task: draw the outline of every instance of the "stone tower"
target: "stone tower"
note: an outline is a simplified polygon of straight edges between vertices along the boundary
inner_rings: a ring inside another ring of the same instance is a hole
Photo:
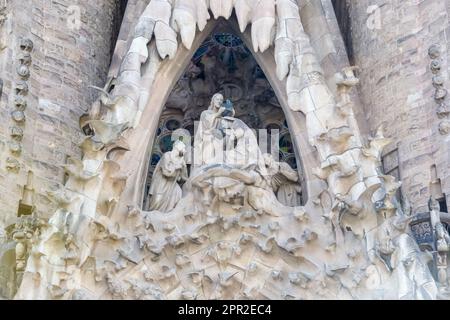
[[[56,188],[64,182],[64,172],[62,166],[69,155],[80,159],[81,155],[78,145],[81,138],[79,119],[87,110],[98,94],[88,86],[104,86],[124,8],[124,2],[107,0],[93,1],[84,0],[74,1],[29,1],[1,0],[0,5],[0,70],[2,87],[0,101],[0,206],[0,231],[12,226],[33,211],[38,218],[48,219],[55,206],[48,198],[48,191]],[[6,271],[0,269],[0,288],[5,288],[4,276]],[[0,289],[0,293],[8,294],[7,290]]]
[[[3,91],[1,99],[1,111],[2,119],[0,131],[2,153],[1,162],[1,223],[4,227],[14,223],[28,171],[33,171],[34,206],[42,217],[48,217],[49,205],[45,194],[40,193],[48,187],[63,182],[64,177],[61,168],[67,156],[80,156],[80,151],[77,146],[80,137],[79,118],[85,113],[97,94],[89,86],[104,86],[120,22],[119,17],[121,8],[118,1],[70,1],[48,2],[36,1],[28,2],[7,0],[2,2],[5,7],[2,29],[2,47],[1,56]],[[20,95],[27,105],[23,107],[25,118],[23,124],[17,125],[10,115],[15,109],[18,85],[27,85],[28,91],[21,90]],[[20,47],[23,40],[34,44],[29,53],[29,76],[21,77],[17,72],[23,52]],[[21,151],[10,153],[11,130],[16,127],[23,130],[23,138],[20,142]],[[8,159],[12,160],[13,167],[9,168]]]
[[[448,34],[450,1],[425,1],[421,2],[393,0],[391,1],[335,1],[341,26],[352,63],[361,67],[359,92],[369,128],[373,131],[381,125],[385,126],[387,136],[393,139],[393,143],[386,149],[383,156],[385,172],[396,176],[403,183],[402,190],[403,195],[408,197],[416,213],[428,212],[427,202],[430,196],[440,201],[443,209],[450,204],[450,150],[448,97],[445,91],[448,87],[448,44],[450,40]],[[439,71],[430,70],[433,59],[438,65]],[[430,50],[436,51],[435,56],[430,57]]]

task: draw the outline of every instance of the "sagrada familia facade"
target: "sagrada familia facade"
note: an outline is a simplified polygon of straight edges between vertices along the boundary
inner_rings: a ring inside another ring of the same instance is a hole
[[[79,0],[39,1],[0,0],[0,299],[98,300],[321,299],[370,299],[381,300],[450,299],[448,254],[450,250],[450,105],[447,97],[449,82],[450,0]]]

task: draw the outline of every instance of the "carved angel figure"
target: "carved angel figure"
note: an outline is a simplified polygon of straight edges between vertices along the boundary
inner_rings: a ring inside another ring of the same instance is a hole
[[[292,207],[296,207],[301,205],[301,196],[302,190],[299,184],[299,175],[295,170],[291,168],[289,164],[282,162],[278,162],[273,158],[271,154],[265,154],[264,158],[271,186],[276,194],[279,202],[286,206]]]
[[[177,204],[182,196],[182,190],[178,183],[188,180],[187,168],[184,156],[186,152],[186,147],[184,143],[180,141],[176,141],[173,146],[173,150],[164,154],[157,166],[153,175],[153,178],[149,193],[151,196],[150,211],[170,212]]]

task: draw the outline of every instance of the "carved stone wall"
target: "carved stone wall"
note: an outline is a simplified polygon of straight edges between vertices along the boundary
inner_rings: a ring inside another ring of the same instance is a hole
[[[449,136],[444,129],[448,121],[437,114],[439,106],[435,100],[436,89],[432,79],[435,75],[430,69],[431,60],[428,53],[430,46],[437,44],[441,46],[442,53],[439,59],[443,70],[442,77],[447,80],[448,33],[450,1],[416,1],[394,0],[390,1],[372,0],[348,1],[354,61],[364,72],[360,73],[361,83],[359,87],[368,122],[372,131],[385,123],[387,136],[393,139],[394,143],[385,149],[385,153],[389,154],[398,149],[398,163],[400,178],[403,183],[402,192],[409,197],[416,212],[427,212],[426,204],[430,196],[440,197],[443,193],[447,195],[447,205],[450,201],[449,150]],[[449,86],[448,82],[444,80],[444,87]],[[443,101],[448,105],[448,96]],[[438,183],[438,187],[429,187]]]
[[[81,132],[79,126],[79,118],[88,108],[96,95],[88,85],[103,85],[110,63],[110,53],[113,46],[113,18],[118,7],[115,1],[80,1],[78,5],[72,1],[45,2],[39,1],[9,1],[6,11],[9,17],[3,27],[9,29],[7,47],[2,52],[4,86],[1,109],[2,121],[0,127],[1,148],[7,151],[10,138],[11,116],[15,96],[13,92],[19,79],[16,70],[20,53],[20,40],[25,37],[34,43],[28,83],[29,88],[23,142],[23,153],[19,160],[21,168],[16,175],[6,170],[6,159],[1,158],[0,173],[0,186],[2,194],[0,204],[2,211],[0,226],[4,224],[8,225],[17,212],[17,208],[21,194],[21,188],[26,180],[26,173],[30,170],[34,171],[37,189],[35,198],[37,209],[41,215],[48,216],[48,201],[38,193],[48,186],[63,182],[63,172],[60,165],[64,163],[67,156],[80,156],[78,145]],[[78,7],[80,11],[80,24],[70,18],[76,19]]]
[[[98,1],[79,0],[44,1],[32,0],[28,1],[0,0],[0,69],[2,89],[0,104],[0,242],[4,229],[16,223],[20,205],[24,197],[24,187],[30,179],[30,184],[27,188],[31,190],[29,201],[38,217],[48,219],[56,207],[47,197],[47,191],[59,187],[64,181],[64,172],[61,165],[65,163],[67,156],[81,158],[81,152],[78,146],[82,135],[79,124],[80,116],[87,111],[97,93],[88,87],[92,85],[103,86],[109,67],[118,27],[121,22],[119,1],[102,0]],[[22,47],[25,39],[31,46]],[[32,172],[31,180],[28,173]]]

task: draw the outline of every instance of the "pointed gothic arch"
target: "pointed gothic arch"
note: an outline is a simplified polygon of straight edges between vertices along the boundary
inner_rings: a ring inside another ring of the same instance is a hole
[[[303,168],[303,173],[305,180],[304,201],[309,197],[312,180],[318,180],[313,176],[312,169],[319,166],[315,152],[308,141],[305,125],[305,118],[302,113],[293,111],[289,107],[286,92],[286,81],[280,81],[276,75],[276,67],[272,49],[267,50],[263,53],[256,52],[252,49],[250,33],[248,29],[243,33],[240,32],[237,22],[234,16],[228,20],[222,18],[217,20],[210,20],[202,32],[197,33],[190,51],[180,45],[175,57],[170,60],[166,59],[162,64],[156,75],[152,85],[151,93],[144,109],[138,125],[124,134],[130,146],[129,151],[113,159],[119,163],[122,171],[128,176],[128,183],[121,198],[123,202],[122,206],[134,206],[139,207],[143,202],[146,178],[146,174],[158,124],[166,102],[175,85],[186,69],[195,53],[208,36],[218,28],[227,28],[232,32],[240,36],[265,74],[279,101],[286,118],[293,142],[298,163],[298,168]]]

